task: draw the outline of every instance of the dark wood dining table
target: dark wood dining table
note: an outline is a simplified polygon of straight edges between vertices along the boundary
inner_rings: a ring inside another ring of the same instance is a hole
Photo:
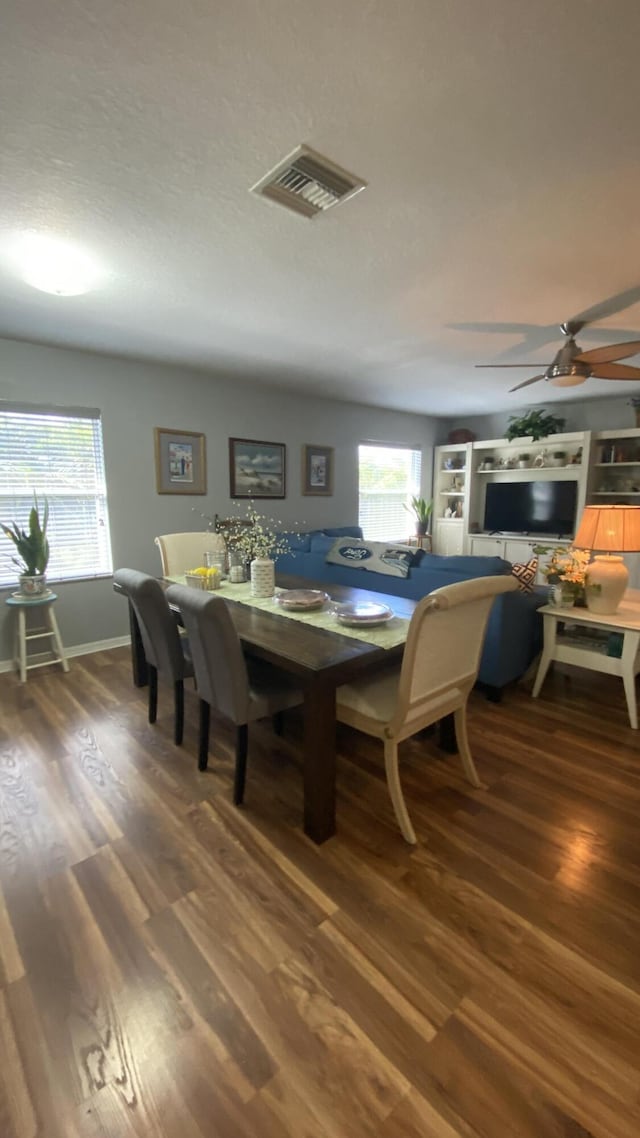
[[[336,763],[336,689],[342,684],[372,672],[403,656],[404,643],[387,650],[354,637],[312,626],[285,616],[228,599],[229,609],[245,652],[270,663],[295,677],[304,694],[303,769],[304,831],[315,843],[322,843],[335,833]],[[288,575],[277,575],[277,585],[284,588],[317,588],[327,592],[335,602],[373,600],[389,605],[397,616],[410,619],[416,605],[416,601],[359,588],[345,587]],[[146,684],[146,663],[136,617],[129,606],[132,641],[132,663],[135,683],[139,686]],[[443,745],[450,751],[451,740],[443,739]]]

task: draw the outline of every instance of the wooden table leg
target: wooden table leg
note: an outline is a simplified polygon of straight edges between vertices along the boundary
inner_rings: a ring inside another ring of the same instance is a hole
[[[304,832],[315,842],[319,844],[331,837],[336,831],[335,812],[336,782],[336,710],[335,687],[319,682],[310,684],[305,690],[304,713],[304,744],[303,767],[304,799]]]

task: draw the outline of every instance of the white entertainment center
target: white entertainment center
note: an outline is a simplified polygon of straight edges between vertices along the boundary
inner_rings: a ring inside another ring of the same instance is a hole
[[[499,555],[512,562],[527,562],[533,554],[533,546],[570,544],[572,534],[560,539],[558,534],[491,533],[484,530],[487,485],[495,482],[570,481],[576,485],[576,526],[586,504],[609,503],[640,504],[640,429],[588,431],[557,434],[533,442],[531,438],[482,440],[463,444],[447,444],[435,448],[433,490],[433,553],[444,554]],[[640,588],[640,554],[629,554],[624,557],[630,572],[630,586]]]

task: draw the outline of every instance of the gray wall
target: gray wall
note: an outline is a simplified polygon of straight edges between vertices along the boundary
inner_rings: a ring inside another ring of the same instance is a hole
[[[635,428],[636,424],[634,409],[626,396],[616,398],[599,398],[575,402],[553,402],[547,406],[531,404],[531,406],[541,406],[552,415],[566,419],[565,431],[599,430]],[[526,407],[520,409],[482,416],[465,416],[464,419],[438,420],[438,444],[446,442],[449,431],[457,427],[467,427],[475,433],[478,440],[503,438],[508,425],[510,414],[521,416],[526,412]]]
[[[0,339],[0,398],[36,403],[99,407],[102,412],[111,533],[114,566],[130,566],[158,574],[161,560],[153,541],[156,534],[207,528],[192,508],[209,515],[235,512],[229,496],[228,437],[233,436],[284,442],[287,446],[287,498],[260,503],[260,511],[288,524],[315,527],[355,523],[358,513],[357,444],[364,441],[394,442],[423,448],[423,494],[431,495],[432,448],[438,428],[437,420],[347,403],[303,397],[261,385],[182,369]],[[59,597],[56,610],[64,642],[71,647],[127,635],[126,606],[113,592],[110,579],[54,585]],[[153,427],[202,431],[206,436],[208,479],[206,496],[156,494]],[[335,447],[335,494],[331,497],[304,497],[301,493],[301,446],[307,442]],[[0,643],[0,661],[10,659],[9,626],[5,618]]]

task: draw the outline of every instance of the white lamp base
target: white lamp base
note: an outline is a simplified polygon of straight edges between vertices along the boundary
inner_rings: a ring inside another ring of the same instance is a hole
[[[598,614],[611,614],[616,612],[628,585],[629,574],[622,557],[617,555],[597,555],[593,563],[589,565],[587,575],[586,602],[589,610]],[[600,591],[593,591],[588,587],[592,585],[600,585]]]

